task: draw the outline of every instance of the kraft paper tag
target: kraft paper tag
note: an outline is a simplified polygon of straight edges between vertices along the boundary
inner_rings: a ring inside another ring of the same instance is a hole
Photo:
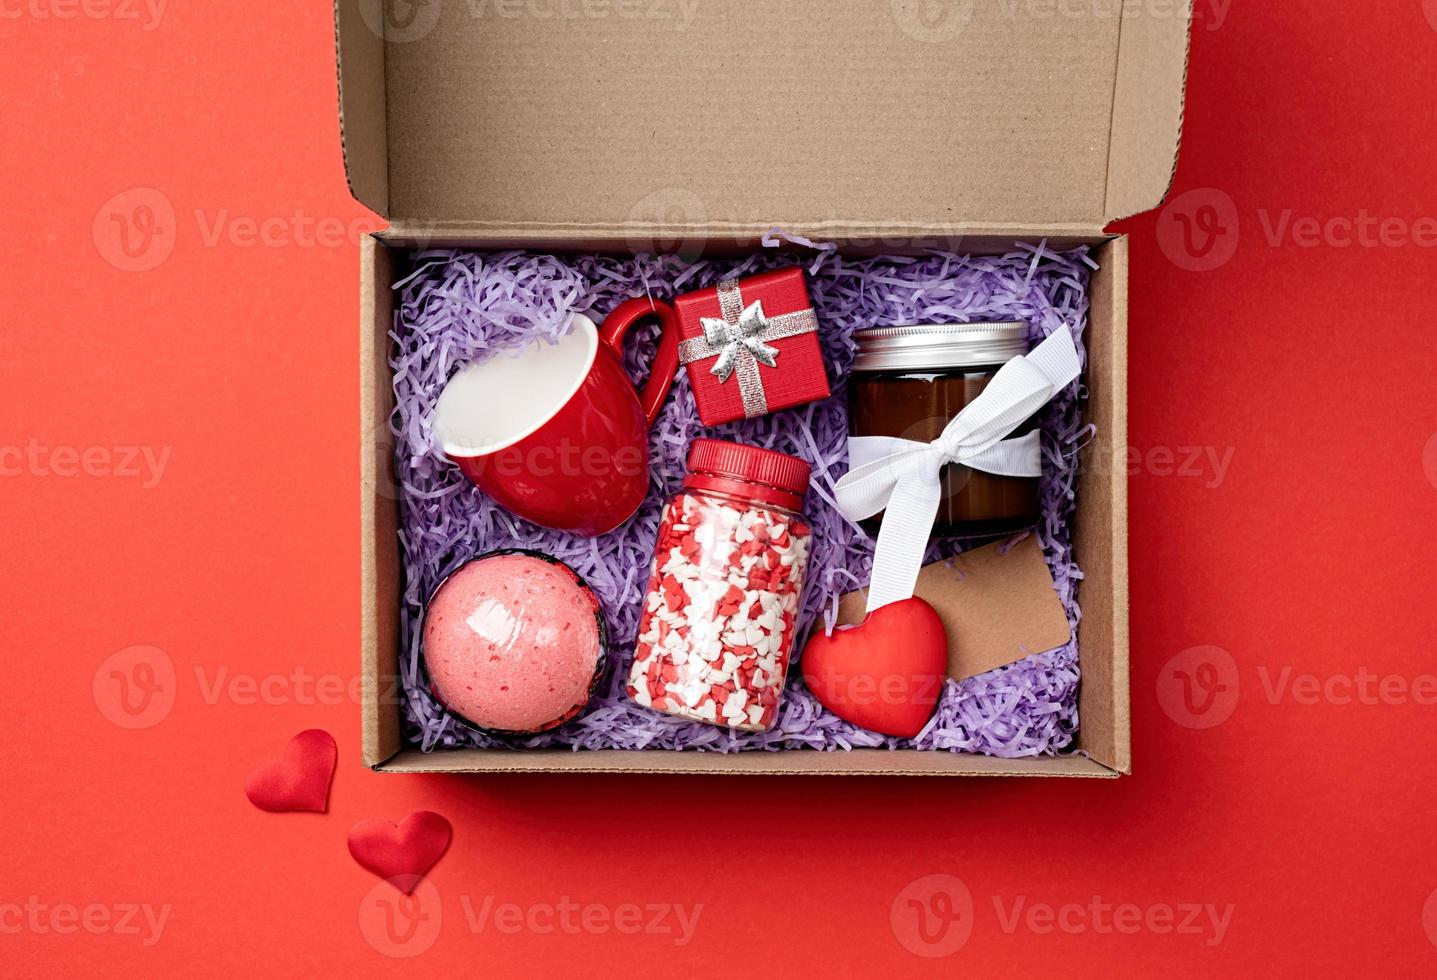
[[[1067,643],[1071,635],[1070,627],[1036,537],[1031,534],[1002,554],[1000,541],[926,566],[919,573],[915,594],[932,605],[944,623],[948,641],[948,667],[950,676],[959,681]],[[836,623],[842,625],[862,622],[866,601],[864,590],[847,593],[840,599]]]

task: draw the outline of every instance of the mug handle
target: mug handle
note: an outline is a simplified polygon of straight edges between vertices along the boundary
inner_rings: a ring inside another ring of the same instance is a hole
[[[622,342],[627,331],[636,322],[651,315],[658,317],[661,329],[659,343],[647,380],[638,395],[641,407],[649,426],[653,425],[670,390],[678,368],[679,329],[677,313],[670,304],[646,297],[639,297],[623,302],[608,315],[599,329],[599,339],[622,360]]]

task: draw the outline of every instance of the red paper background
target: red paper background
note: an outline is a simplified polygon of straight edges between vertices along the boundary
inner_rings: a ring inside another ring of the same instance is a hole
[[[152,31],[144,7],[20,0],[0,5],[4,232],[0,589],[9,689],[0,904],[0,961],[9,975],[613,975],[668,968],[706,975],[1083,976],[1424,975],[1437,969],[1437,855],[1432,694],[1437,467],[1432,225],[1437,3],[1331,4],[1198,0],[1185,137],[1171,204],[1121,226],[1132,235],[1131,357],[1134,777],[1115,782],[381,776],[358,765],[358,710],[346,691],[357,659],[356,235],[374,224],[347,196],[339,161],[327,3],[169,4]],[[385,935],[388,895],[347,856],[344,833],[360,817],[399,818],[417,808],[443,812],[455,826],[410,946]],[[311,725],[334,732],[341,756],[328,815],[260,813],[242,795],[246,773]],[[598,929],[625,903],[704,903],[692,941]],[[126,729],[116,676],[144,680],[143,665],[174,695],[151,698],[148,728]],[[1233,909],[1224,935],[1172,933],[1189,902]],[[470,929],[486,903],[516,903],[533,921],[513,935]],[[171,909],[156,943],[118,928],[127,902]],[[594,909],[575,934],[542,930],[566,899]],[[1142,921],[1133,935],[1105,930],[1100,903],[1132,906]],[[166,456],[159,479],[127,475],[126,446]],[[942,897],[960,879],[974,905],[945,932]],[[1181,465],[1195,446],[1229,465]],[[931,911],[926,946],[908,899]],[[1185,704],[1178,670],[1202,683]],[[1390,678],[1362,696],[1362,676]],[[115,234],[129,220],[129,258]]]

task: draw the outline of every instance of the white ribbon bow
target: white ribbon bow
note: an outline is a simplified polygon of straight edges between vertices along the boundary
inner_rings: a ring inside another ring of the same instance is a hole
[[[1011,359],[1001,367],[983,391],[950,421],[938,438],[929,443],[886,437],[856,437],[849,440],[851,469],[835,486],[836,501],[843,514],[854,521],[885,512],[877,542],[867,605],[868,611],[912,596],[941,498],[940,473],[945,464],[958,464],[996,474],[1033,477],[1041,475],[1040,441],[1037,431],[1012,440],[1005,437],[1077,377],[1081,367],[1071,334],[1064,328],[1055,331],[1031,352]]]

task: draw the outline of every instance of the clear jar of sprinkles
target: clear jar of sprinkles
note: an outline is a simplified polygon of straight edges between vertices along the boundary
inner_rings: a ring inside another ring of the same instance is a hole
[[[684,487],[666,503],[659,527],[655,559],[646,594],[627,692],[636,703],[677,716],[751,732],[768,730],[775,721],[792,649],[812,530],[799,513],[809,483],[810,467],[803,460],[775,451],[712,439],[698,439],[691,445]]]

